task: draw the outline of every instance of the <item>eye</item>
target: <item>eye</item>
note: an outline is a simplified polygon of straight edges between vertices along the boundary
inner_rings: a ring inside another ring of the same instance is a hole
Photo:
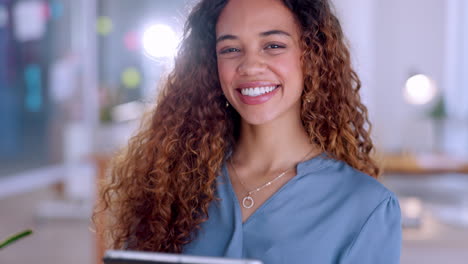
[[[278,49],[285,48],[285,47],[284,45],[276,44],[268,44],[266,47],[266,49]]]
[[[230,53],[239,52],[240,50],[241,49],[233,48],[227,48],[222,50],[218,53],[222,54],[226,54]]]

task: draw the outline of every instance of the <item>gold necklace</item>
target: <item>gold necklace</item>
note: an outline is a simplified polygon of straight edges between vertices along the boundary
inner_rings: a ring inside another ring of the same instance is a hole
[[[276,181],[284,176],[288,172],[296,166],[294,165],[281,173],[272,180],[250,191],[247,191],[247,195],[242,199],[242,206],[247,209],[249,209],[253,207],[255,203],[254,198],[253,200],[252,194],[261,190],[269,186]],[[245,185],[242,181],[240,177],[238,175],[234,166],[231,157],[230,162],[234,172],[234,174],[241,184],[245,190],[248,190]],[[313,150],[306,154],[300,162],[304,162],[307,157]]]

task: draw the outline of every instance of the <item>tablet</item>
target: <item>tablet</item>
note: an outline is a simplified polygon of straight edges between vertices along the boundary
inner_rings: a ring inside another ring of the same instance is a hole
[[[107,250],[103,260],[105,264],[173,264],[177,263],[184,264],[263,264],[262,262],[257,260],[239,259],[234,259],[211,257],[195,256],[176,254],[170,254],[164,253],[131,251],[117,250]]]

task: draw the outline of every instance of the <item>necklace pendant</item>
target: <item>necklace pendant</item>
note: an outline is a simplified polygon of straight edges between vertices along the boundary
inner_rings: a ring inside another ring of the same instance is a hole
[[[253,207],[254,206],[254,202],[253,198],[249,195],[245,197],[244,197],[242,201],[242,205],[244,208],[249,209]]]

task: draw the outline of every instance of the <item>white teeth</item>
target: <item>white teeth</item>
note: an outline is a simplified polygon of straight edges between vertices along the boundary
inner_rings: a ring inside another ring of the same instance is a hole
[[[265,94],[271,92],[277,88],[279,86],[268,86],[264,87],[260,87],[248,88],[241,89],[241,94],[253,97]]]
[[[254,87],[254,94],[260,94],[260,88],[256,87],[255,89]]]

